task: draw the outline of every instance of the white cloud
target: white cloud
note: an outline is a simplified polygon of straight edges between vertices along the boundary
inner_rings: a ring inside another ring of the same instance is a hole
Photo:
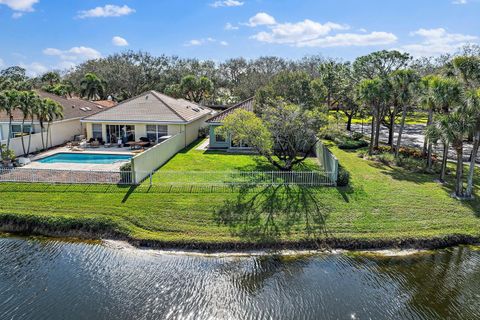
[[[212,43],[217,41],[216,40],[210,37],[206,38],[198,39],[193,39],[189,41],[184,44],[186,46],[199,46],[204,45],[208,43]]]
[[[222,7],[234,7],[241,6],[245,3],[240,1],[234,0],[225,0],[223,1],[215,1],[209,5],[215,8]]]
[[[249,26],[254,27],[262,25],[272,25],[276,24],[274,17],[273,17],[268,14],[264,12],[259,12],[261,13],[258,13],[254,16],[250,18],[248,23],[246,24]]]
[[[86,18],[109,17],[118,17],[127,15],[131,14],[135,12],[135,10],[131,8],[126,5],[122,6],[112,5],[109,4],[102,7],[97,7],[93,9],[81,11],[78,14],[78,18]]]
[[[345,30],[349,27],[330,22],[323,24],[307,19],[297,23],[289,23],[277,24],[270,28],[270,32],[260,32],[252,37],[262,42],[282,44],[296,44],[317,39],[328,34],[334,30]]]
[[[29,64],[21,63],[20,62],[19,66],[25,69],[26,69],[27,76],[28,75],[34,77],[38,76],[43,74],[49,70],[47,67],[42,64],[37,62],[34,62]]]
[[[224,41],[220,41],[220,44],[223,46],[227,46],[230,44],[228,42]]]
[[[399,49],[410,53],[415,56],[436,56],[447,53],[451,53],[455,51],[459,48],[471,42],[478,40],[478,36],[467,35],[455,33],[448,33],[444,28],[426,29],[422,29],[410,33],[411,36],[418,37],[422,39],[419,43],[408,44],[403,46]]]
[[[296,44],[296,46],[301,47],[318,47],[361,46],[368,46],[385,45],[395,43],[398,39],[394,34],[386,32],[372,32],[367,34],[343,33],[307,41],[301,42]]]
[[[114,36],[112,39],[112,44],[116,46],[128,46],[129,44],[127,40],[119,36]]]
[[[267,26],[267,31],[262,31],[250,37],[258,41],[273,44],[285,44],[298,47],[325,47],[348,46],[367,46],[391,44],[397,41],[397,37],[393,34],[388,32],[373,32],[367,33],[366,29],[358,30],[362,33],[342,33],[340,31],[351,29],[348,25],[340,24],[332,22],[321,23],[307,19],[296,23],[276,23],[274,18],[270,16]],[[251,19],[249,25],[254,26],[259,25],[256,21]],[[340,32],[335,34],[334,32]]]
[[[455,4],[460,5],[467,4],[468,1],[466,0],[453,0],[452,3]]]
[[[225,27],[223,28],[226,30],[237,30],[240,28],[237,26],[235,26],[230,23],[226,23]]]
[[[33,12],[34,10],[33,5],[37,3],[38,3],[39,0],[0,0],[0,4],[3,4],[15,11],[26,12]]]
[[[47,48],[43,50],[43,54],[51,56],[58,56],[61,60],[77,61],[100,58],[101,56],[100,52],[92,48],[81,46],[77,47],[73,47],[67,50],[62,50],[55,48]]]

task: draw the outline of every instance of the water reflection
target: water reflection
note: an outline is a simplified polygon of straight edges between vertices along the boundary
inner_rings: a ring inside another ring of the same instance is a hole
[[[238,257],[231,256],[213,257],[174,255],[153,251],[113,248],[106,245],[0,238],[0,319],[189,319],[229,318],[234,319],[349,319],[353,317],[360,319],[413,319],[422,318],[427,319],[450,318],[473,319],[480,317],[480,251],[462,247],[407,257],[377,257],[354,254],[321,254],[310,256],[291,256],[273,255]]]

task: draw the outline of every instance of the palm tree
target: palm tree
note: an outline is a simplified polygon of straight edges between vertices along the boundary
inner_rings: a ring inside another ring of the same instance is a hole
[[[474,91],[470,91],[466,93],[467,98],[466,105],[466,113],[471,117],[473,130],[472,129],[473,137],[473,145],[470,160],[469,170],[467,180],[467,185],[465,193],[465,197],[472,197],[473,193],[473,180],[476,162],[477,154],[479,149],[480,143],[480,89]]]
[[[372,154],[374,148],[378,148],[379,140],[380,126],[381,120],[383,116],[383,111],[387,98],[388,90],[386,90],[385,82],[379,78],[371,79],[364,80],[359,83],[358,90],[358,95],[360,100],[366,105],[372,108],[371,115],[372,113],[371,132],[369,151],[369,154]]]
[[[28,155],[30,150],[31,136],[32,135],[33,123],[35,109],[36,109],[39,102],[39,96],[33,91],[25,91],[21,93],[19,99],[19,110],[22,112],[23,116],[21,127],[22,134],[21,137],[23,152],[26,155]],[[28,147],[27,149],[25,148],[24,137],[24,127],[26,119],[31,119],[31,123],[30,127]]]
[[[7,113],[9,120],[9,126],[6,149],[9,149],[10,145],[12,125],[13,115],[14,110],[18,108],[19,104],[19,95],[20,93],[16,90],[7,90],[0,93],[0,108]]]
[[[63,119],[63,109],[62,105],[61,105],[55,101],[48,98],[44,100],[46,116],[48,116],[44,119],[47,121],[47,149],[48,147],[48,142],[49,142],[50,129],[52,122],[58,119]],[[50,145],[51,147],[51,142]]]
[[[446,168],[448,156],[448,150],[450,146],[449,136],[446,133],[446,120],[442,118],[445,116],[440,116],[437,121],[433,122],[426,127],[425,138],[428,139],[430,147],[432,144],[436,145],[440,140],[443,147],[443,151],[441,167],[440,175],[439,180],[443,183],[445,180]]]
[[[412,101],[414,91],[418,82],[418,77],[414,71],[409,69],[405,70],[400,70],[396,71],[391,75],[391,79],[396,95],[398,101],[402,106],[402,115],[401,122],[398,135],[396,148],[395,155],[398,158],[400,148],[401,144],[402,134],[405,126],[405,122],[407,113],[407,109]]]
[[[84,78],[80,83],[81,87],[81,96],[86,97],[90,100],[97,100],[101,98],[105,95],[105,81],[101,79],[93,73],[87,73]]]
[[[431,139],[439,138],[443,141],[444,146],[442,166],[441,181],[444,181],[446,159],[449,145],[451,144],[457,155],[456,168],[456,172],[455,195],[458,197],[464,197],[463,178],[463,141],[467,138],[469,133],[472,129],[472,124],[471,117],[467,116],[461,107],[453,112],[443,116],[440,119],[435,125],[436,129],[429,129],[434,132],[427,131]]]

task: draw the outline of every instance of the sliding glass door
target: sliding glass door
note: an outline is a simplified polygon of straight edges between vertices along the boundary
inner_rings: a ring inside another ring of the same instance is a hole
[[[110,143],[117,143],[120,138],[122,141],[122,143],[126,143],[131,141],[135,141],[135,126],[133,125],[106,125],[107,142]]]

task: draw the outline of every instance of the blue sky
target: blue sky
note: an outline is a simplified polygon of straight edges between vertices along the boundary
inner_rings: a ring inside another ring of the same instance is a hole
[[[234,57],[242,56],[252,58],[264,55],[275,55],[290,58],[298,58],[305,55],[318,54],[351,60],[360,55],[381,49],[397,49],[409,52],[416,56],[431,55],[454,51],[464,43],[480,43],[480,0],[259,0],[71,0],[65,1],[43,0],[0,0],[0,68],[12,65],[23,65],[32,76],[53,68],[68,68],[89,58],[99,57],[125,50],[144,50],[156,55],[164,54],[220,61]]]

